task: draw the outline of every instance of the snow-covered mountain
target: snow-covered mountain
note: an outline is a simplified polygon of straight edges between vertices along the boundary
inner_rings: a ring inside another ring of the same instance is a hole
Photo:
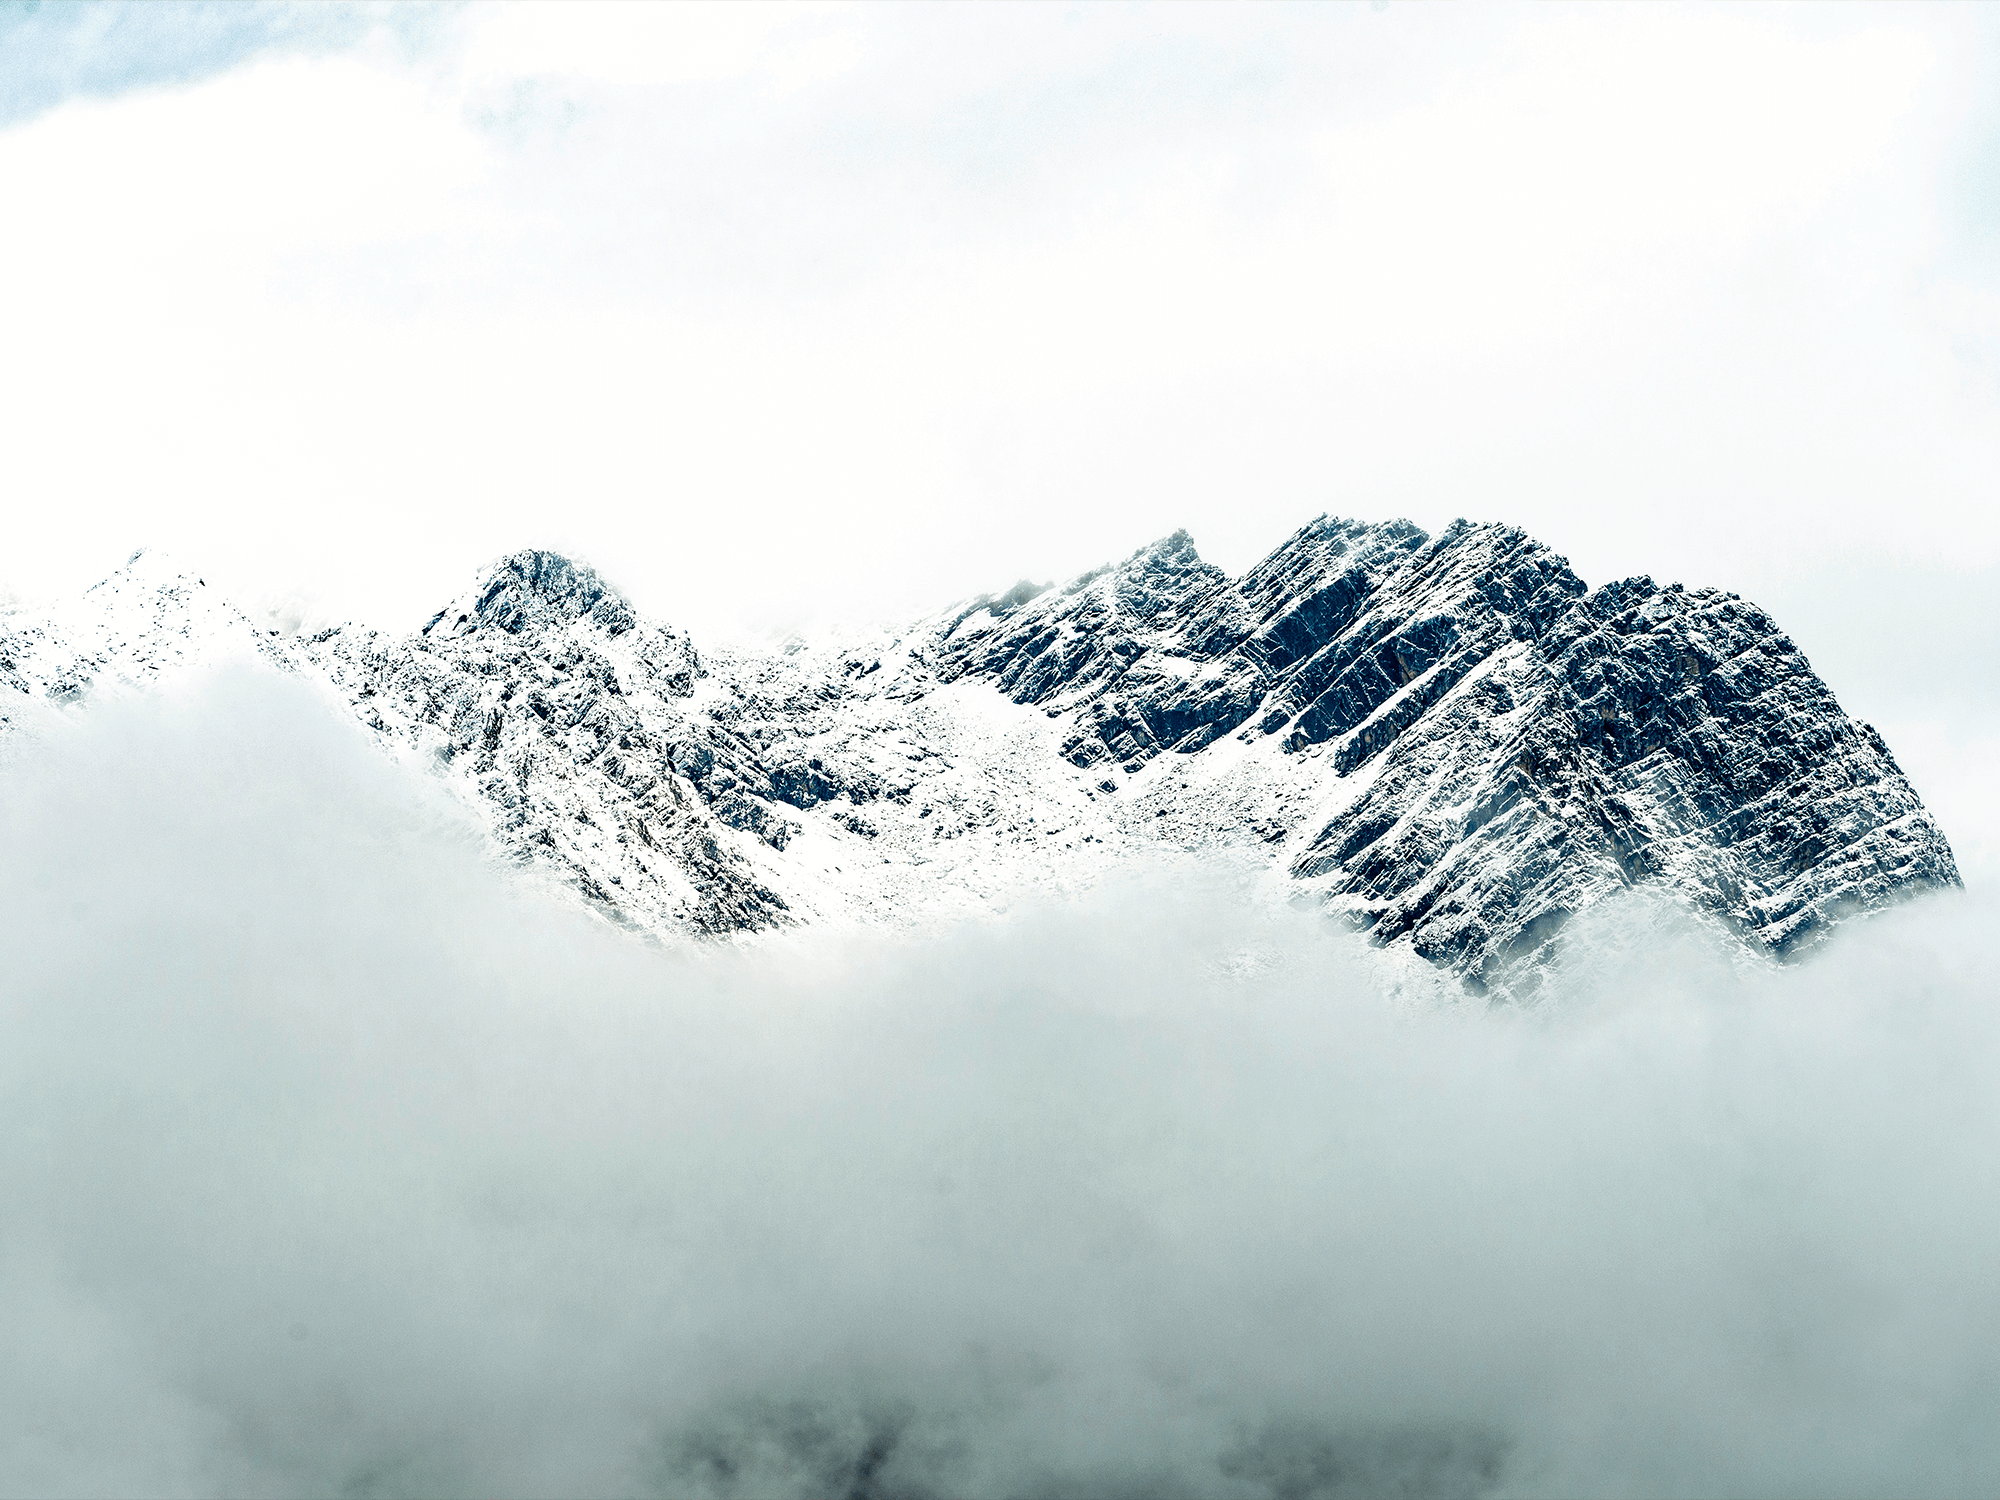
[[[0,733],[52,722],[59,709],[107,691],[149,689],[187,669],[211,666],[230,659],[257,660],[284,668],[294,664],[288,645],[273,632],[260,630],[236,607],[157,552],[141,549],[130,556],[125,565],[74,600],[53,610],[0,612]]]
[[[550,874],[607,918],[663,937],[750,932],[825,921],[897,927],[1003,907],[1017,892],[1074,890],[1138,862],[1229,863],[1365,927],[1377,944],[1443,965],[1474,990],[1517,988],[1572,915],[1634,884],[1668,889],[1770,956],[1797,954],[1839,918],[1959,880],[1949,847],[1875,731],[1848,719],[1793,644],[1762,611],[1731,594],[1628,580],[1590,591],[1558,555],[1513,528],[1458,522],[1433,538],[1411,525],[1317,519],[1238,580],[1205,563],[1183,532],[1058,588],[1017,587],[878,636],[756,655],[701,650],[672,626],[645,619],[590,569],[545,551],[506,557],[409,636],[340,627],[303,638],[272,634],[157,557],[143,553],[59,616],[0,615],[0,727],[27,728],[85,708],[93,693],[142,686],[181,665],[232,655],[305,675],[356,717],[387,751],[441,775],[488,820],[500,849]]]

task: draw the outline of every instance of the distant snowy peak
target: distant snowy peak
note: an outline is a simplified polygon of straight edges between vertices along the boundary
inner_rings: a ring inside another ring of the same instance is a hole
[[[634,627],[637,619],[628,601],[605,584],[595,571],[551,551],[527,550],[504,557],[483,573],[473,587],[440,610],[420,632],[426,637],[442,641],[492,629],[512,635],[563,627],[584,620],[615,637]]]
[[[17,610],[0,617],[0,687],[13,690],[14,699],[0,698],[0,725],[21,727],[26,719],[40,719],[48,708],[67,708],[107,692],[146,691],[177,671],[235,659],[286,667],[292,663],[284,647],[194,573],[159,551],[143,548],[132,553],[125,564],[69,604],[46,610]]]
[[[1273,893],[1309,894],[1385,948],[1457,973],[1471,990],[1523,995],[1575,914],[1635,885],[1668,890],[1769,957],[1796,955],[1839,920],[1958,879],[1949,846],[1875,731],[1851,721],[1775,623],[1733,594],[1628,580],[1590,591],[1558,554],[1513,527],[1458,521],[1433,538],[1411,524],[1318,518],[1237,579],[1211,566],[1182,531],[1057,587],[1023,583],[878,637],[757,654],[699,652],[682,632],[641,615],[590,568],[548,551],[503,557],[412,635],[337,628],[294,640],[259,630],[202,580],[141,552],[65,614],[0,619],[0,723],[72,711],[104,682],[145,685],[179,664],[243,655],[314,679],[392,754],[441,777],[490,824],[497,847],[615,921],[666,938],[829,922],[895,928],[1003,909],[1018,891],[1074,891],[1138,862],[1260,870]]]

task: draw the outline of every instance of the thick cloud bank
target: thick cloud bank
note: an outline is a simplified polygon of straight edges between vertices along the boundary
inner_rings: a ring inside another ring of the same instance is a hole
[[[521,893],[488,869],[472,834],[297,691],[241,678],[174,702],[101,707],[72,735],[1,770],[0,1179],[0,1489],[35,1494],[1082,1496],[1989,1493],[2000,1488],[2000,1033],[1979,899],[1939,897],[1855,929],[1796,972],[1745,971],[1673,914],[1634,904],[1578,934],[1574,972],[1531,1012],[1387,998],[1351,939],[1306,916],[1272,918],[1230,892],[1140,889],[911,944],[830,941],[666,955]]]

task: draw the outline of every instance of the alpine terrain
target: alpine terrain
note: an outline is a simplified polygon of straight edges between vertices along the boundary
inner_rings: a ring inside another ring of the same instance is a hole
[[[613,921],[662,938],[760,932],[820,922],[899,926],[1002,908],[1018,891],[1075,889],[1144,859],[1233,864],[1364,929],[1376,945],[1441,965],[1476,993],[1519,991],[1572,916],[1630,886],[1661,887],[1775,959],[1800,954],[1841,918],[1959,881],[1950,848],[1876,731],[1847,717],[1789,637],[1736,594],[1630,579],[1589,590],[1561,557],[1514,528],[1459,521],[1433,537],[1410,525],[1320,518],[1238,579],[1204,562],[1182,532],[1056,588],[1020,584],[890,632],[757,654],[703,649],[667,623],[646,619],[589,567],[541,550],[507,556],[408,635],[340,627],[301,637],[261,630],[201,580],[143,552],[66,610],[0,615],[0,732],[49,733],[100,696],[233,656],[306,678],[394,755],[440,775],[489,823],[496,846]]]

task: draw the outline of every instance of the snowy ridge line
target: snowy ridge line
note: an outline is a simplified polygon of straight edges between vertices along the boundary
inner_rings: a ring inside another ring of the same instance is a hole
[[[299,638],[269,632],[156,554],[141,553],[63,612],[0,616],[0,731],[49,727],[106,692],[142,690],[188,666],[236,658],[318,682],[389,752],[441,775],[486,821],[498,846],[618,923],[667,940],[832,922],[892,928],[1004,909],[1019,891],[1074,892],[1143,862],[1254,869],[1271,895],[1320,902],[1388,948],[1443,966],[1476,993],[1528,994],[1569,918],[1633,884],[1666,889],[1772,959],[1807,951],[1835,921],[1959,880],[1949,846],[1875,731],[1847,718],[1787,635],[1737,595],[1633,578],[1590,591],[1560,556],[1513,527],[1458,521],[1433,538],[1412,525],[1317,518],[1237,580],[1203,561],[1183,531],[1058,587],[1015,586],[875,637],[761,653],[703,652],[672,626],[644,618],[590,568],[546,551],[507,556],[408,636],[338,626]]]

